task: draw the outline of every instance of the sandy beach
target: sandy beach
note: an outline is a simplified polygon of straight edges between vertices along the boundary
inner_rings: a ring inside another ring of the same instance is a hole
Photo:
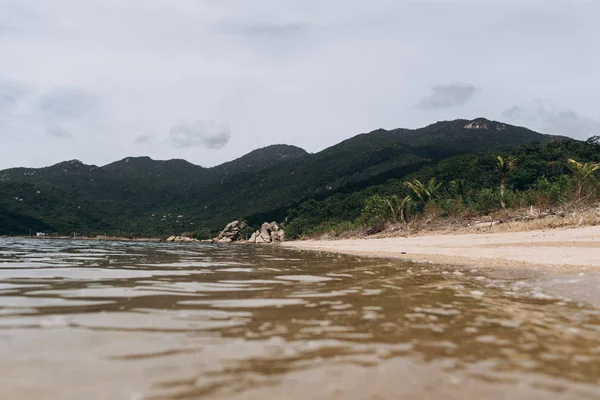
[[[478,265],[490,267],[517,266],[569,269],[574,266],[577,270],[587,269],[600,270],[600,226],[520,232],[431,235],[375,239],[360,239],[317,241],[298,241],[284,243],[285,248],[331,252],[373,257],[390,257],[416,261],[423,261],[459,265]]]
[[[518,232],[430,235],[377,239],[359,239],[328,241],[305,241],[287,242],[283,246],[292,249],[331,252],[368,257],[379,257],[403,259],[409,261],[484,268],[496,275],[522,276],[550,295],[559,296],[600,306],[600,226]]]

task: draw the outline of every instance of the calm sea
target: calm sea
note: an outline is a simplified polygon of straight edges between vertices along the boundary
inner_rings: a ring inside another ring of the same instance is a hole
[[[184,244],[0,239],[0,399],[181,399],[212,398],[255,399],[392,399],[405,398],[462,399],[466,398],[509,399],[600,398],[600,309],[544,294],[526,274],[501,278],[483,270],[293,251],[272,246]]]

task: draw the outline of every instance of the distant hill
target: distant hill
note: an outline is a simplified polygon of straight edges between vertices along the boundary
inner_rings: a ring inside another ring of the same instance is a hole
[[[63,233],[98,233],[146,235],[158,235],[206,229],[216,230],[231,219],[254,216],[251,221],[311,198],[323,199],[336,192],[358,190],[412,173],[424,165],[455,155],[486,151],[499,151],[530,142],[549,142],[565,138],[537,133],[528,129],[481,118],[474,120],[460,120],[439,122],[420,129],[378,130],[356,136],[315,154],[310,154],[295,146],[275,145],[253,151],[238,159],[212,168],[206,168],[181,160],[156,161],[146,157],[130,157],[102,167],[84,164],[76,159],[40,169],[16,168],[0,171],[0,234],[26,234],[30,228]]]

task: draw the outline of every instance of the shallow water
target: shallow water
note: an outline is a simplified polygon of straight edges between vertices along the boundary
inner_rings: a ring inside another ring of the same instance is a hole
[[[37,399],[105,399],[284,398],[395,399],[402,395],[417,398],[600,398],[600,310],[592,306],[549,296],[536,286],[535,277],[524,275],[495,276],[484,270],[290,251],[278,247],[0,239],[0,398]]]

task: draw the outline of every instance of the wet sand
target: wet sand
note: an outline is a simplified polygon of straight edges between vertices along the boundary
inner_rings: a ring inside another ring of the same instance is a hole
[[[496,275],[516,275],[534,271],[536,283],[551,295],[555,295],[600,306],[600,293],[597,289],[600,285],[600,226],[520,232],[431,235],[377,239],[358,239],[327,241],[304,241],[288,242],[283,245],[291,249],[329,252],[369,257],[394,258],[411,261],[492,269]]]
[[[300,241],[284,243],[285,247],[296,249],[322,251],[372,257],[392,257],[415,261],[428,261],[437,263],[461,265],[476,265],[490,267],[515,266],[533,268],[549,268],[575,271],[588,270],[600,270],[600,226],[508,233],[428,235],[407,237],[376,239],[358,239],[327,241]]]

